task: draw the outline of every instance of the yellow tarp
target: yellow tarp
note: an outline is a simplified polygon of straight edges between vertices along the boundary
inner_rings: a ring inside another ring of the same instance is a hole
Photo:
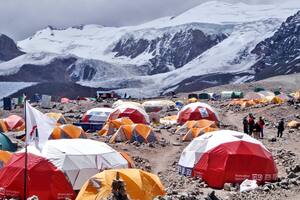
[[[287,125],[289,128],[293,128],[298,129],[296,128],[300,127],[300,122],[293,120],[294,121],[290,121]]]
[[[120,180],[124,181],[125,188],[128,195],[129,199],[140,200],[152,200],[157,196],[161,196],[165,194],[164,188],[160,180],[156,175],[137,169],[119,169],[115,170],[106,170],[102,172],[97,174],[88,180],[81,189],[76,199],[77,200],[99,200],[106,199],[111,196],[112,191],[111,187],[112,183],[116,178],[118,173]]]

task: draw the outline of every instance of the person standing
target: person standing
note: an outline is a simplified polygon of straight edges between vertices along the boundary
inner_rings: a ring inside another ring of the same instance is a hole
[[[253,137],[256,139],[258,139],[261,131],[261,127],[260,126],[259,121],[257,121],[254,126],[253,133]]]
[[[260,138],[263,139],[264,137],[264,127],[265,123],[264,120],[260,115],[259,119],[258,124],[259,122],[260,130]]]
[[[255,123],[255,119],[252,114],[253,113],[249,113],[248,120],[249,131],[249,135],[251,136],[253,132]]]
[[[243,119],[243,126],[244,132],[245,134],[249,134],[249,130],[247,117],[246,115]]]
[[[283,134],[284,128],[284,119],[283,118],[278,122],[277,127],[277,137],[280,137],[281,138]]]

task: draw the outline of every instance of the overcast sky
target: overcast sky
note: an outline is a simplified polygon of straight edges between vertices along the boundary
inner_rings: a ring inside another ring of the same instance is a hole
[[[139,24],[153,19],[165,16],[172,16],[180,13],[201,3],[210,0],[0,0],[0,32],[9,36],[16,40],[20,40],[32,35],[38,30],[42,29],[48,25],[52,25],[58,27],[66,27],[83,24],[98,24],[106,26],[118,26]],[[278,0],[219,0],[222,1],[242,1],[250,3],[270,3]]]

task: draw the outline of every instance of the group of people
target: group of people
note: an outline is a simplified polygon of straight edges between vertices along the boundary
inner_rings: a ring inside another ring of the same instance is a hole
[[[249,115],[244,117],[243,121],[244,133],[245,133],[251,136],[253,135],[256,138],[264,138],[264,128],[265,122],[264,120],[260,115],[259,120],[255,121],[255,118],[252,113],[249,113]]]
[[[260,116],[258,120],[256,121],[255,122],[255,118],[252,113],[249,113],[249,115],[244,117],[243,119],[243,123],[244,133],[245,133],[251,136],[252,136],[253,134],[254,138],[258,138],[263,139],[264,137],[264,129],[265,123],[264,119]],[[284,129],[284,120],[283,118],[277,123],[276,128],[277,126],[277,137],[282,137]]]

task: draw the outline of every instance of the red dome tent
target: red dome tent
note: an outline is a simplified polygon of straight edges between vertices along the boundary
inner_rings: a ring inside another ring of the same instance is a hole
[[[212,121],[219,121],[219,119],[217,113],[212,107],[207,104],[198,102],[194,103],[191,103],[183,107],[180,111],[177,116],[177,123],[182,125],[183,124],[187,121],[195,120],[199,120],[204,119]]]
[[[75,194],[70,184],[66,178],[63,172],[57,169],[54,165],[44,158],[30,153],[28,153],[27,177],[27,196],[29,197],[35,195],[40,199],[46,200],[59,199],[63,199],[67,198],[71,199],[75,199]],[[9,198],[17,198],[24,199],[24,171],[25,153],[18,153],[13,156],[11,160],[5,167],[0,170],[0,199]]]
[[[112,111],[109,117],[110,120],[113,120],[118,118],[127,117],[135,123],[149,124],[149,117],[147,113],[143,109],[133,105],[128,104],[124,104],[117,107]]]
[[[277,179],[277,169],[271,153],[264,147],[262,143],[251,137],[243,133],[227,130],[222,130],[218,131],[210,132],[194,139],[184,150],[179,161],[179,172],[184,175],[200,177],[211,187],[218,188],[223,188],[224,183],[240,183],[246,179],[257,180],[258,183],[269,182],[273,181]]]

